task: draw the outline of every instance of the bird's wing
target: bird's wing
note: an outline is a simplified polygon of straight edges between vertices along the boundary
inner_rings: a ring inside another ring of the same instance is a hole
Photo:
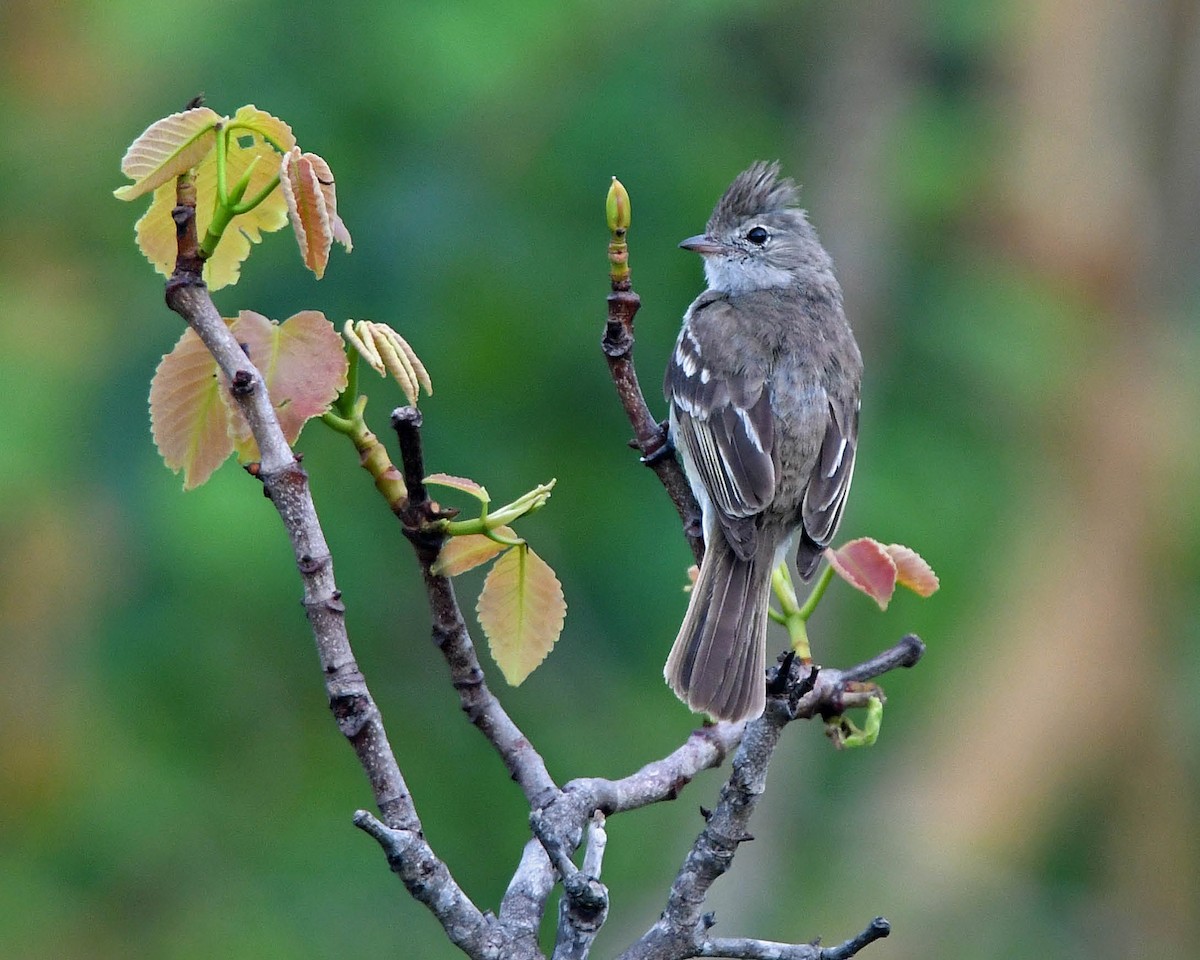
[[[859,412],[857,399],[848,408],[843,408],[831,397],[829,403],[829,419],[802,505],[803,536],[797,559],[799,574],[807,581],[819,561],[821,553],[831,540],[840,521],[852,479],[856,452]]]
[[[732,547],[744,560],[754,554],[756,531],[750,519],[768,504],[775,495],[774,426],[770,398],[764,378],[743,371],[714,371],[706,361],[699,341],[691,330],[685,327],[666,370],[664,391],[672,406],[676,444],[704,487]]]

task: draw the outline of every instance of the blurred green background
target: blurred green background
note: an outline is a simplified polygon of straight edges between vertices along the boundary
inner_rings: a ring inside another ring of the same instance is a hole
[[[252,102],[290,121],[301,144],[330,160],[355,253],[335,252],[323,283],[304,272],[289,233],[270,235],[217,305],[283,318],[302,308],[391,322],[431,368],[437,394],[424,404],[428,468],[475,477],[503,500],[555,475],[554,501],[523,529],[561,576],[571,610],[560,646],[522,688],[500,692],[557,777],[624,774],[677,745],[693,723],[660,680],[681,611],[687,552],[667,500],[635,458],[598,346],[607,294],[603,197],[613,173],[631,190],[633,280],[643,299],[637,357],[651,403],[683,309],[703,284],[699,263],[674,245],[700,228],[724,185],[753,158],[778,158],[803,185],[806,206],[836,261],[867,366],[858,472],[842,534],[909,543],[933,562],[944,588],[928,602],[901,595],[883,616],[864,597],[833,589],[812,631],[818,659],[848,665],[915,629],[930,647],[919,669],[890,677],[884,733],[875,749],[836,754],[814,724],[788,730],[749,844],[711,898],[724,934],[837,942],[882,912],[896,932],[868,953],[881,958],[1194,958],[1200,927],[1198,704],[1200,396],[1200,9],[1194,2],[901,0],[863,2],[379,2],[5,0],[0,7],[0,378],[10,406],[0,425],[0,951],[4,958],[457,956],[349,819],[371,794],[328,714],[285,538],[258,486],[230,464],[188,496],[152,450],[145,400],[152,371],[182,330],[131,235],[143,205],[113,200],[123,150],[148,124],[203,91],[219,113]],[[496,908],[526,835],[521,795],[463,717],[430,642],[412,554],[343,440],[312,424],[299,441],[332,547],[357,654],[381,707],[431,841],[481,908]],[[722,775],[707,773],[675,803],[611,819],[605,872],[613,907],[595,954],[609,957],[650,924]],[[368,382],[380,435],[398,390]],[[480,579],[460,585],[468,609]]]

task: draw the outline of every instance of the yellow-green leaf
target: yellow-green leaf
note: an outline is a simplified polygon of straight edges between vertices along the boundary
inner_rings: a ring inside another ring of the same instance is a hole
[[[213,255],[204,265],[204,278],[213,291],[237,282],[241,263],[249,255],[251,244],[260,242],[262,234],[280,229],[287,223],[287,203],[279,190],[275,190],[260,204],[249,212],[235,216],[225,231]],[[135,227],[138,246],[159,273],[169,277],[173,271],[177,249],[176,228],[171,215],[176,199],[175,184],[172,180],[157,187],[150,207]],[[258,134],[247,131],[242,137],[232,136],[227,156],[227,184],[236,184],[257,159],[245,196],[250,199],[267,186],[278,172],[278,153]],[[217,194],[215,151],[206,156],[196,169],[197,208],[196,220],[198,234],[202,239],[211,221]]]
[[[282,120],[250,104],[240,108],[234,116],[230,125],[248,127],[265,139],[272,141],[274,146],[282,153],[286,153],[296,145],[295,137],[289,125]]]
[[[150,125],[129,147],[121,163],[121,171],[136,182],[113,191],[115,196],[123,200],[131,200],[153,190],[197,165],[215,146],[215,127],[223,118],[208,107],[198,107],[168,116]]]
[[[213,255],[205,264],[204,278],[212,290],[237,283],[241,263],[249,256],[251,245],[261,242],[262,234],[279,230],[287,224],[287,204],[280,191],[276,189],[260,204],[249,212],[235,216],[226,229]],[[227,183],[232,187],[255,164],[245,195],[246,199],[253,198],[273,180],[278,171],[279,155],[267,141],[257,134],[247,133],[232,137],[227,154]],[[203,237],[210,221],[216,198],[216,169],[215,155],[197,169],[197,224],[199,236]],[[167,219],[173,229],[174,225],[167,210]]]
[[[443,546],[436,560],[431,566],[431,572],[439,576],[454,577],[480,566],[500,553],[509,549],[511,545],[500,543],[482,534],[470,534],[450,538]],[[502,526],[495,531],[501,536],[514,540],[518,537],[510,527]]]
[[[162,359],[152,381],[149,400],[153,438],[166,465],[175,472],[183,471],[185,491],[203,484],[234,449],[228,430],[229,413],[217,373],[217,365],[197,335],[189,328],[184,333],[173,350]]]
[[[346,385],[348,363],[340,335],[330,322],[319,311],[301,311],[280,324],[252,311],[242,311],[230,329],[264,377],[282,429],[288,442],[294,443],[306,421],[325,412]],[[243,417],[234,409],[231,421],[231,430],[239,457],[244,461],[257,459],[258,448]]]
[[[557,640],[564,623],[566,607],[560,583],[551,568],[525,544],[511,548],[499,558],[489,572],[477,604],[477,612],[493,657],[510,685],[517,686],[542,662]]]

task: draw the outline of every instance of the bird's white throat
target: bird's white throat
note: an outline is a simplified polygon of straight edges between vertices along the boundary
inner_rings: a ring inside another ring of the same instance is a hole
[[[795,280],[794,272],[760,261],[751,255],[712,255],[704,258],[704,269],[708,288],[718,291],[735,294],[786,286]]]

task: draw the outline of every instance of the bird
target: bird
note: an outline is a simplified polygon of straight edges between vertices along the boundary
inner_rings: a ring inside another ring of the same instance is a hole
[[[700,508],[705,551],[681,626],[663,672],[674,693],[694,711],[730,721],[755,718],[764,711],[766,699],[766,639],[772,572],[795,550],[798,576],[810,581],[841,520],[853,474],[857,449],[862,357],[844,312],[843,295],[829,256],[800,204],[795,181],[781,176],[779,162],[757,161],[739,173],[718,201],[702,235],[686,238],[679,246],[702,256],[707,287],[689,306],[664,376],[664,394],[669,406],[669,435]]]

